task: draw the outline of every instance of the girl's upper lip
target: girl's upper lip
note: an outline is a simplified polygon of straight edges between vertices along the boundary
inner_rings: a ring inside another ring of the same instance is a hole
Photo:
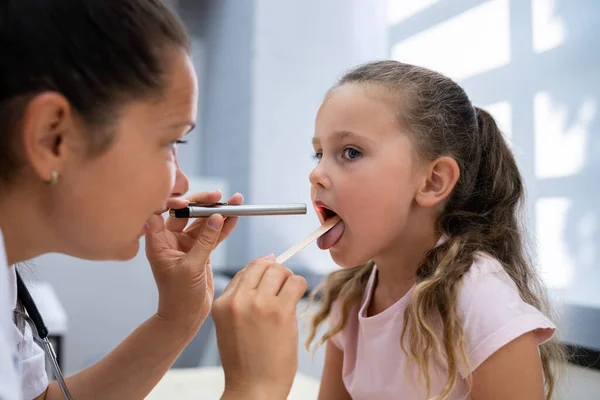
[[[330,209],[330,207],[326,204],[323,202],[319,200],[315,200],[314,203],[314,205],[318,207]]]
[[[316,210],[319,217],[321,223],[323,223],[328,219],[332,216],[325,210],[328,210],[334,213],[335,213],[327,204],[319,200],[314,199],[313,203],[317,210]]]

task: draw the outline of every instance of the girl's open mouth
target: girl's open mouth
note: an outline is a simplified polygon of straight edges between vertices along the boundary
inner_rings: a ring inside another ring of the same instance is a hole
[[[323,235],[317,239],[317,244],[320,249],[325,250],[329,249],[334,246],[341,238],[343,234],[345,229],[345,225],[343,219],[333,227],[333,228]],[[323,221],[325,221],[337,215],[334,211],[325,207],[319,206],[317,210],[321,217]]]

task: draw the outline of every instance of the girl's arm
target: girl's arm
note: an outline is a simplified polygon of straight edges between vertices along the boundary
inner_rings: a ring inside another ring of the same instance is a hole
[[[326,352],[325,361],[318,400],[352,400],[345,387],[342,378],[343,352],[328,340],[326,347]]]
[[[545,400],[542,366],[535,333],[529,332],[508,343],[493,354],[473,372],[473,385],[471,395],[472,400]]]

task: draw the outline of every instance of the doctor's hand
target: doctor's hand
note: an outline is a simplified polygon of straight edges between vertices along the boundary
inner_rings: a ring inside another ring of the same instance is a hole
[[[213,280],[209,256],[216,246],[230,234],[237,222],[237,218],[224,218],[220,215],[214,215],[208,218],[197,218],[187,227],[188,220],[169,217],[165,223],[161,214],[151,217],[150,228],[146,236],[146,252],[159,292],[158,315],[166,320],[188,325],[190,329],[197,330],[209,314],[214,294]],[[221,191],[213,191],[190,196],[186,199],[172,198],[167,203],[167,208],[181,208],[187,206],[189,201],[212,203],[221,201]],[[237,193],[227,201],[231,204],[240,204],[244,201],[241,194]]]
[[[298,332],[296,312],[297,305],[306,290],[307,284],[303,278],[294,274],[282,265],[274,263],[274,257],[258,259],[250,263],[233,278],[222,295],[214,303],[212,314],[215,323],[219,348],[225,375],[225,391],[222,400],[286,399],[289,393],[296,373],[298,360]]]

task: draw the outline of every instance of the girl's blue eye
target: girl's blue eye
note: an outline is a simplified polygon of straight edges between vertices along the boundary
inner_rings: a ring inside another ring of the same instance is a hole
[[[345,159],[346,158],[349,160],[353,160],[359,158],[362,154],[361,152],[353,148],[346,148],[343,153]]]
[[[313,154],[313,158],[318,161],[320,161],[322,157],[322,152],[316,152]]]

